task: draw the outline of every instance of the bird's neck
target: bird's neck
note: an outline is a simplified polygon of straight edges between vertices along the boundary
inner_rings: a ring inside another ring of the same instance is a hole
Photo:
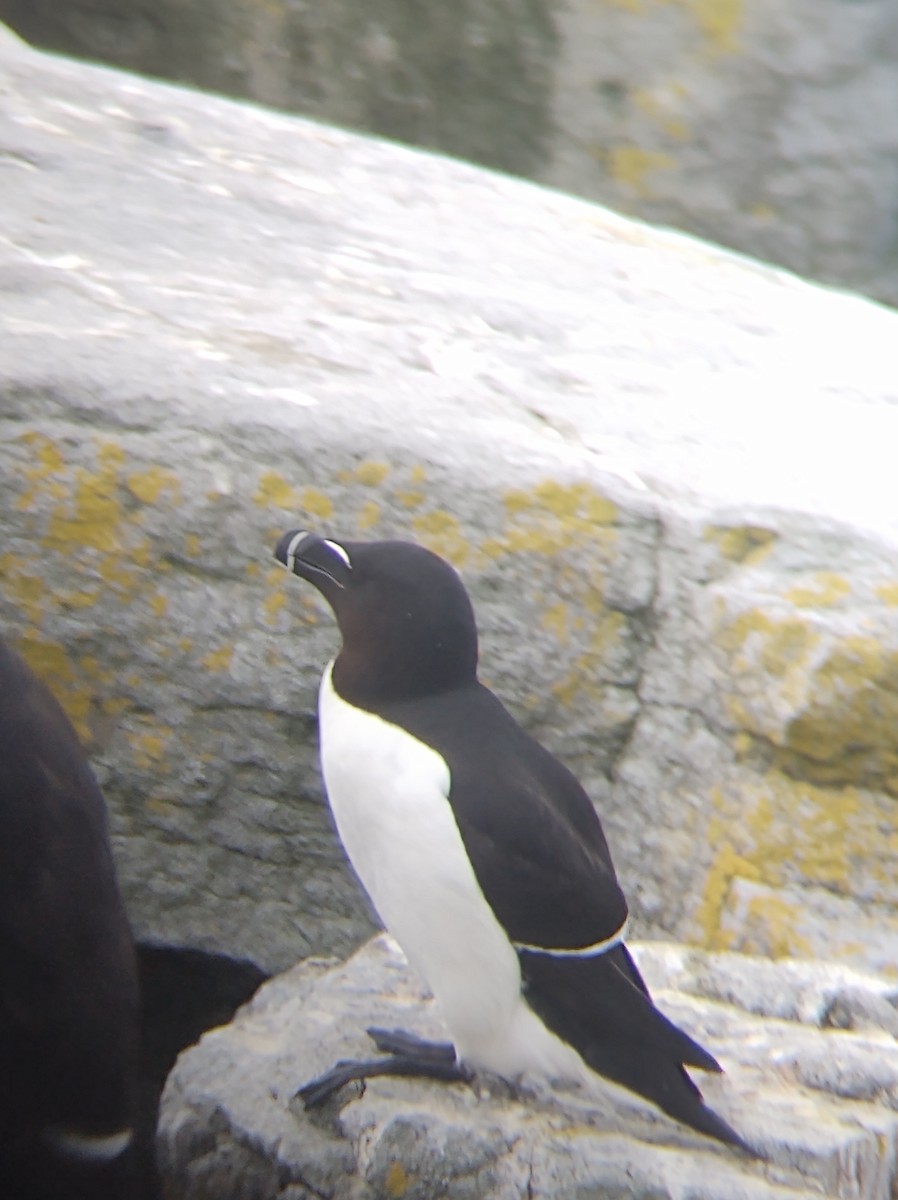
[[[340,697],[354,706],[376,712],[388,706],[436,695],[476,682],[476,668],[472,671],[469,664],[460,662],[446,662],[432,656],[423,658],[368,656],[355,655],[344,646],[331,665],[331,684]]]

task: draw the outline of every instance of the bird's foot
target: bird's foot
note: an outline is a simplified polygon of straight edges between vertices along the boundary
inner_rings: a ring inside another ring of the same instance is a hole
[[[380,1076],[394,1076],[428,1078],[451,1082],[471,1082],[472,1074],[457,1063],[454,1046],[450,1043],[427,1042],[403,1031],[372,1028],[367,1031],[379,1050],[384,1051],[389,1057],[362,1061],[340,1061],[329,1071],[300,1088],[297,1093],[307,1110],[320,1105],[346,1084]]]
[[[437,1063],[456,1063],[456,1053],[454,1045],[450,1042],[432,1042],[399,1029],[385,1029],[378,1027],[369,1027],[366,1032],[380,1052],[392,1055],[410,1056]]]

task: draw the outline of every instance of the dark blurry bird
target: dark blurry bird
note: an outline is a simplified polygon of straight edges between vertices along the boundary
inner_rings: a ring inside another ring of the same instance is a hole
[[[384,923],[434,992],[453,1045],[423,1043],[408,1034],[371,1030],[375,1043],[393,1057],[360,1064],[342,1064],[301,1091],[307,1104],[317,1103],[349,1079],[389,1073],[464,1078],[470,1069],[483,1068],[511,1080],[526,1071],[589,1082],[597,1073],[655,1103],[669,1115],[711,1137],[748,1150],[740,1136],[704,1102],[685,1065],[719,1073],[717,1060],[657,1009],[623,941],[628,911],[595,808],[573,774],[523,730],[477,676],[478,647],[475,617],[466,591],[455,568],[420,546],[404,542],[340,542],[291,530],[277,543],[276,559],[317,588],[336,613],[343,647],[324,673],[319,698],[321,762],[327,793],[343,846]]]
[[[137,1194],[131,1161],[138,1088],[138,986],[131,936],[117,885],[109,844],[105,802],[72,726],[52,694],[18,655],[0,640],[0,1194],[13,1200],[128,1200]]]

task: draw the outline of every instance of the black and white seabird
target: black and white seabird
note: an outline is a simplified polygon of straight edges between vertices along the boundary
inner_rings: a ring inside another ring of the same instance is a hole
[[[138,1100],[139,1012],[135,957],[109,848],[105,802],[73,728],[52,694],[18,655],[0,640],[0,1194],[22,1200],[132,1200],[137,1196],[132,1147]]]
[[[319,698],[321,763],[327,794],[342,844],[386,927],[432,990],[452,1039],[452,1046],[430,1046],[406,1035],[371,1031],[378,1046],[396,1057],[336,1069],[302,1091],[313,1104],[347,1079],[382,1073],[429,1073],[457,1079],[479,1068],[511,1080],[526,1072],[587,1082],[600,1075],[648,1099],[674,1118],[711,1137],[747,1150],[741,1137],[704,1102],[685,1065],[719,1073],[717,1060],[657,1009],[623,941],[628,911],[595,808],[576,778],[522,728],[477,677],[478,645],[474,612],[458,572],[435,554],[409,542],[342,542],[289,530],[274,551],[281,564],[315,586],[336,613],[343,647],[323,673]]]

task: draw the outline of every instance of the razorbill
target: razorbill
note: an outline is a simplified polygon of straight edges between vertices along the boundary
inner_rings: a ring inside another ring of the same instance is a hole
[[[324,671],[319,694],[320,753],[325,787],[340,838],[381,919],[432,991],[453,1041],[451,1046],[421,1043],[412,1036],[371,1030],[378,1047],[395,1057],[361,1064],[343,1064],[302,1091],[308,1105],[322,1099],[346,1080],[381,1073],[430,1074],[457,1079],[480,1068],[511,1080],[525,1072],[586,1082],[598,1074],[640,1095],[686,1125],[729,1144],[748,1149],[737,1133],[705,1104],[684,1066],[719,1072],[717,1060],[657,1010],[624,942],[627,908],[595,808],[576,778],[522,728],[477,677],[478,643],[474,613],[460,575],[440,557],[413,543],[336,541],[293,529],[282,536],[274,554],[292,572],[315,586],[334,611],[343,638],[340,652]]]
[[[72,726],[55,698],[18,655],[0,640],[0,1065],[0,1178],[3,1194],[22,1200],[88,1200],[123,1200],[137,1196],[132,1147],[138,1100],[139,1018],[135,956],[111,858],[104,800]]]

